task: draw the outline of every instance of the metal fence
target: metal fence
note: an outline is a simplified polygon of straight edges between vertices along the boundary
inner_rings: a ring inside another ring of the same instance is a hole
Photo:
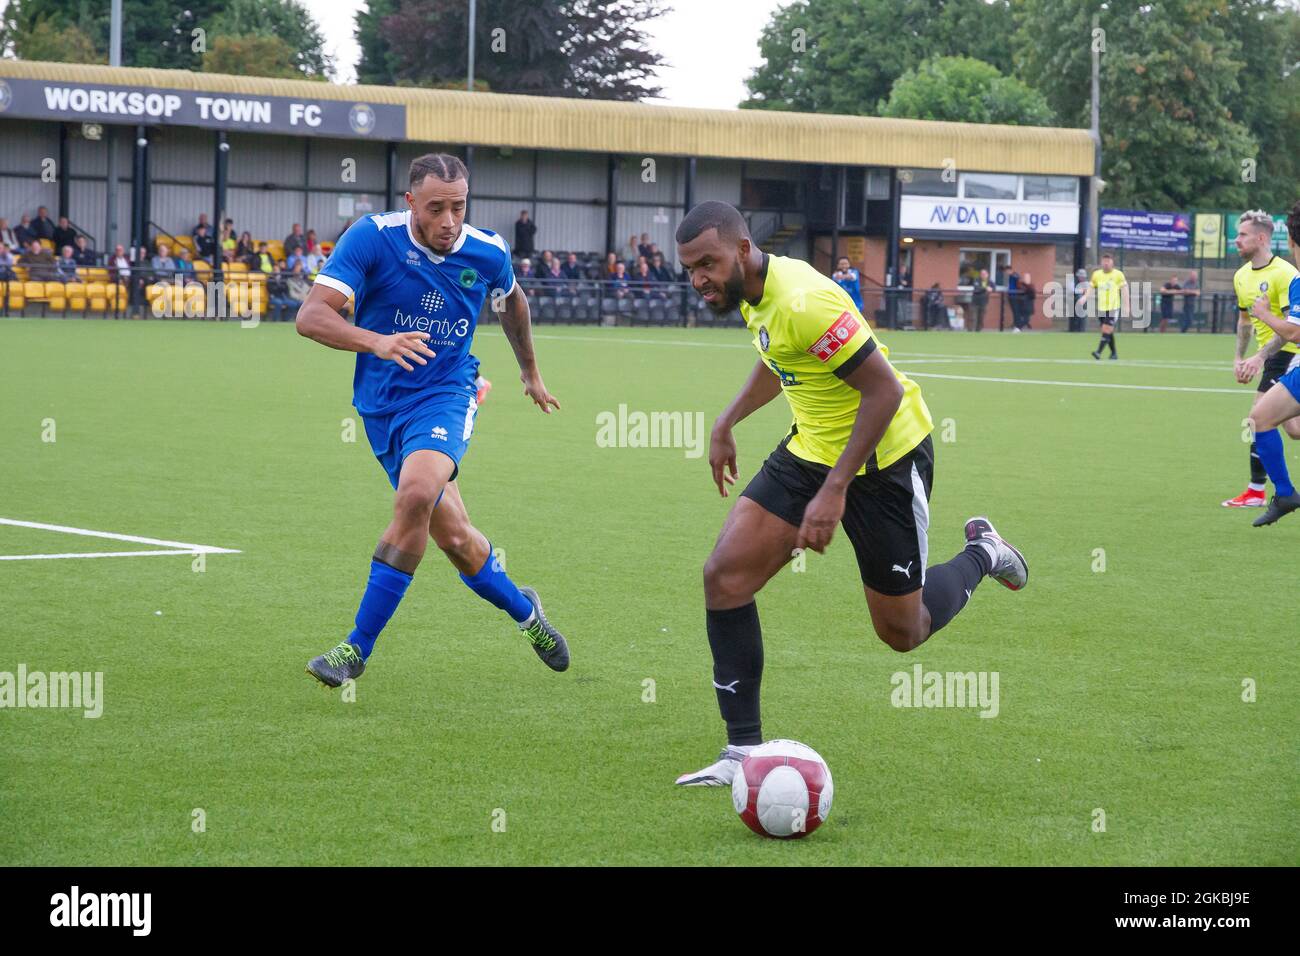
[[[238,267],[215,273],[206,268],[176,274],[138,266],[128,270],[81,268],[75,280],[0,278],[0,316],[22,316],[292,321],[305,295],[306,285],[288,283],[289,273],[267,274]],[[744,324],[739,312],[716,316],[688,283],[644,280],[566,280],[520,278],[535,323],[696,327],[738,327]],[[884,330],[1008,331],[1029,327],[1031,316],[1049,315],[1054,328],[1064,331],[1090,331],[1096,327],[1094,314],[1075,315],[1072,296],[1056,303],[994,288],[983,300],[968,288],[930,289],[870,287],[862,292],[863,314],[874,327]],[[1166,312],[1157,293],[1152,298],[1149,315],[1120,325],[1143,331],[1235,332],[1238,312],[1234,293],[1204,292],[1185,310],[1186,295],[1171,295],[1171,308]]]

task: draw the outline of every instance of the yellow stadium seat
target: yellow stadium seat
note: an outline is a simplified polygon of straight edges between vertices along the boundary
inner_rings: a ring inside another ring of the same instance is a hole
[[[195,250],[195,245],[192,237],[187,235],[180,236],[176,236],[174,246],[184,247],[193,253]]]
[[[196,284],[185,286],[183,295],[184,303],[183,315],[188,318],[204,316],[206,312],[206,299],[204,287]]]
[[[105,268],[90,268],[84,271],[88,281],[94,281],[107,282],[109,279],[109,270]]]
[[[226,266],[227,271],[235,273],[245,273],[249,271],[246,263],[238,261],[227,263]]]
[[[28,281],[29,275],[28,267],[20,265],[16,265],[14,268],[15,277],[22,282]]]
[[[64,296],[64,284],[56,281],[46,281],[44,284],[44,294],[47,299]]]
[[[27,299],[33,301],[43,301],[45,298],[45,283],[40,281],[28,281],[24,283],[24,294]]]
[[[52,240],[43,238],[39,240],[42,247],[49,251],[54,252],[55,248]]]
[[[65,286],[65,290],[68,300],[68,306],[70,310],[78,312],[84,312],[87,307],[86,285],[82,283],[69,283]]]
[[[67,307],[67,299],[61,294],[56,297],[49,297],[47,300],[47,310],[55,312],[64,312]]]
[[[9,310],[20,311],[25,307],[26,301],[20,287],[15,285],[9,292],[8,301]]]

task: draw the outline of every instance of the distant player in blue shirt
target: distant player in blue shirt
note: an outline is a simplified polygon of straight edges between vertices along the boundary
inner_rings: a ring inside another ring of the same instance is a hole
[[[841,256],[837,261],[836,271],[832,275],[832,279],[845,290],[852,300],[860,313],[865,313],[861,293],[859,271],[851,267],[851,260],[846,256]]]
[[[1253,521],[1255,527],[1273,524],[1282,517],[1300,508],[1300,495],[1290,478],[1283,445],[1278,426],[1300,415],[1300,354],[1293,354],[1287,362],[1286,370],[1256,402],[1249,418],[1257,454],[1276,490],[1264,513]],[[1268,297],[1262,294],[1253,301],[1250,315],[1266,325],[1281,339],[1289,343],[1300,343],[1300,274],[1290,280],[1283,306],[1283,317],[1276,316]],[[1300,266],[1300,202],[1295,202],[1287,218],[1289,248],[1293,259]]]
[[[461,159],[445,154],[427,154],[411,162],[408,210],[365,216],[348,228],[319,274],[296,319],[299,333],[334,349],[357,352],[353,404],[363,419],[368,440],[395,490],[394,517],[377,545],[353,631],[334,649],[309,661],[307,671],[330,688],[361,675],[380,633],[397,608],[432,537],[473,591],[511,616],[539,656],[552,670],[563,671],[570,665],[566,640],[547,620],[535,590],[518,587],[507,575],[487,538],[471,524],[455,481],[472,433],[477,409],[478,360],[469,352],[478,316],[489,296],[518,362],[526,394],[546,413],[561,406],[546,388],[534,358],[528,302],[514,278],[508,246],[497,234],[464,223],[469,175]],[[355,326],[340,315],[349,299],[355,299]]]

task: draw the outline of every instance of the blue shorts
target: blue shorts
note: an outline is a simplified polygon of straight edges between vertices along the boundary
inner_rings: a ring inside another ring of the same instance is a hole
[[[1295,364],[1290,370],[1280,377],[1277,381],[1286,388],[1297,402],[1300,402],[1300,364]]]
[[[387,474],[394,489],[398,487],[402,464],[407,456],[417,450],[428,449],[442,452],[453,460],[455,466],[450,480],[455,480],[459,470],[459,463],[467,450],[473,429],[477,410],[476,389],[471,385],[462,390],[437,393],[408,407],[386,416],[362,416],[366,433],[374,453]]]

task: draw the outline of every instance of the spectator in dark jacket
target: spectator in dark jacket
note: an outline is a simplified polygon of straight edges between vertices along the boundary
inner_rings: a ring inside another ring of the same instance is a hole
[[[934,282],[925,295],[923,302],[926,326],[931,327],[944,324],[946,320],[946,307],[943,293],[938,282]]]
[[[515,240],[513,250],[516,255],[523,257],[531,257],[535,250],[534,240],[537,229],[536,224],[531,221],[527,210],[521,210],[519,219],[515,222]]]
[[[16,260],[6,243],[0,242],[0,282],[7,282],[15,278],[15,274],[13,270]]]
[[[28,249],[32,240],[40,238],[39,237],[32,224],[30,216],[22,215],[18,226],[14,228],[15,246],[25,253]]]
[[[665,264],[662,252],[655,252],[652,257],[650,264],[651,271],[657,281],[662,282],[671,282],[675,280],[671,269]]]
[[[49,217],[47,207],[39,206],[36,218],[32,222],[32,228],[37,238],[53,240],[55,227],[54,223]]]
[[[1036,288],[1032,283],[1032,275],[1026,271],[1019,279],[1019,293],[1020,310],[1013,331],[1018,332],[1029,328],[1033,317],[1037,292]]]
[[[75,247],[75,243],[77,235],[77,231],[71,227],[68,217],[64,216],[60,216],[52,238],[56,248],[61,249],[65,246],[70,246]]]
[[[206,223],[199,223],[193,235],[195,249],[199,257],[205,259],[210,259],[215,252],[215,239],[210,235]]]
[[[84,267],[92,267],[96,265],[97,259],[94,251],[90,249],[85,235],[77,235],[75,242],[75,246],[74,257],[78,265]]]
[[[578,263],[576,254],[572,252],[567,254],[565,263],[561,266],[561,271],[564,278],[572,280],[578,280],[583,278],[582,268]]]
[[[293,256],[296,253],[301,253],[306,248],[306,239],[301,224],[293,223],[291,232],[285,239],[283,243],[284,254],[286,258]]]

